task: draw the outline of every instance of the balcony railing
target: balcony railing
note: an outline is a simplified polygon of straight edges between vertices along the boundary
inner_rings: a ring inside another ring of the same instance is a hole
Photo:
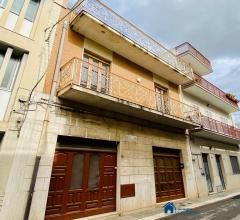
[[[201,86],[205,89],[209,91],[220,98],[232,105],[236,107],[237,108],[238,108],[238,104],[237,103],[239,102],[231,100],[227,97],[225,92],[224,92],[220,89],[208,81],[197,74],[194,73],[194,80],[197,84]]]
[[[158,111],[164,114],[187,121],[196,123],[200,123],[200,114],[198,109],[189,105],[183,103],[168,96],[158,93],[153,90],[136,83],[116,74],[112,73],[106,71],[106,69],[102,69],[89,63],[77,58],[73,58],[61,68],[59,90],[60,91],[70,85],[76,85],[84,88],[90,90],[126,101],[154,110]]]
[[[175,48],[178,54],[179,55],[184,53],[189,52],[198,59],[210,69],[212,69],[211,62],[203,55],[196,49],[193,46],[187,42],[184,43],[180,45]]]
[[[208,130],[212,131],[228,136],[236,139],[240,139],[240,129],[234,127],[211,118],[204,116],[202,118],[202,124],[203,128]]]
[[[83,0],[81,4],[75,10],[77,14],[78,14],[84,11],[88,13],[99,20],[119,33],[123,36],[129,39],[137,45],[143,48],[152,54],[157,58],[163,61],[169,65],[175,68],[180,72],[191,78],[193,77],[193,71],[190,65],[182,60],[174,53],[166,48],[158,42],[131,23],[116,13],[111,9],[99,1],[97,0]]]

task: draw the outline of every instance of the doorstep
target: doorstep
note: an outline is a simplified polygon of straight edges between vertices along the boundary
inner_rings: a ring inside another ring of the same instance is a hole
[[[119,215],[119,213],[117,212],[109,212],[111,213],[107,213],[91,216],[77,219],[74,220],[109,220],[116,219]]]

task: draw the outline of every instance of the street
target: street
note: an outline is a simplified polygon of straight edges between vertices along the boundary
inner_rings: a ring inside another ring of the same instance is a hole
[[[230,199],[216,203],[208,205],[185,212],[171,216],[164,218],[166,220],[195,220],[240,220],[240,196],[237,196]]]

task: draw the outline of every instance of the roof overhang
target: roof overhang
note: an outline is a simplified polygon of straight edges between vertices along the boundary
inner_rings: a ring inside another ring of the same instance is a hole
[[[239,111],[239,107],[237,105],[235,106],[226,101],[214,94],[204,88],[193,81],[192,83],[187,84],[183,86],[184,91],[192,95],[209,104],[210,105],[214,106],[229,114],[230,113],[236,112]]]
[[[175,84],[179,85],[184,84],[192,80],[190,76],[186,75],[174,67],[175,63],[171,66],[163,60],[158,57],[135,42],[131,40],[125,36],[97,18],[91,15],[85,11],[81,11],[74,19],[71,24],[72,29],[82,35],[98,43],[112,51],[124,57],[148,70],[168,80]],[[169,53],[163,52],[160,57],[165,57],[169,56]]]
[[[212,68],[208,67],[207,65],[202,62],[195,56],[189,51],[187,51],[179,55],[178,56],[187,63],[189,63],[193,68],[195,72],[201,75],[201,76],[206,75],[213,72]]]

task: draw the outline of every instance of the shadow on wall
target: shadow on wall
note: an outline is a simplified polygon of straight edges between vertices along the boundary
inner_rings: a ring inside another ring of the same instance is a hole
[[[0,130],[0,148],[1,150],[1,145],[5,132],[1,132]]]

